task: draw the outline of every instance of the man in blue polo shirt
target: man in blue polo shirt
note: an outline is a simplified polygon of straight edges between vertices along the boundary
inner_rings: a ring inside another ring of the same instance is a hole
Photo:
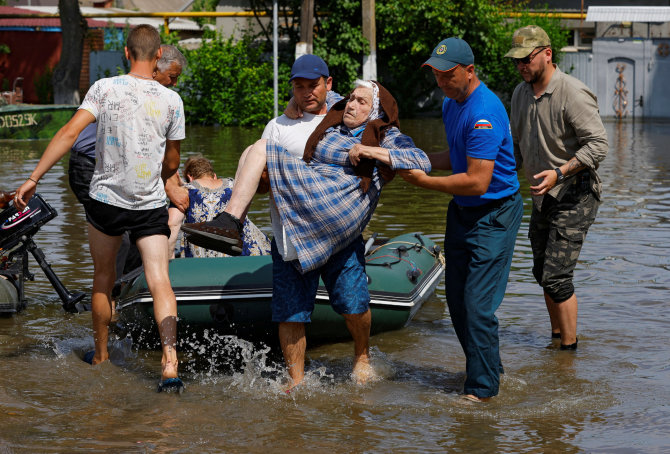
[[[428,155],[433,169],[453,170],[450,176],[430,176],[419,170],[401,171],[397,172],[407,181],[418,186],[452,194],[454,199],[449,203],[444,247],[446,263],[445,287],[448,306],[454,327],[466,357],[466,379],[464,387],[464,398],[475,401],[486,401],[498,394],[500,375],[503,371],[499,353],[498,324],[495,312],[502,301],[506,288],[517,233],[522,219],[523,209],[517,176],[508,116],[500,100],[480,81],[475,73],[473,52],[468,44],[460,38],[451,37],[440,42],[424,65],[430,67],[438,85],[445,95],[442,112],[449,150]]]

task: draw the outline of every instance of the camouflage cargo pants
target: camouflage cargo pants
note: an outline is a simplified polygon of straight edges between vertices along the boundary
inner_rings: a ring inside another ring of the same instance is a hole
[[[582,179],[577,178],[573,185],[564,195],[560,201],[550,196],[544,196],[541,212],[534,204],[529,227],[529,237],[533,253],[533,273],[536,280],[553,301],[558,303],[566,300],[574,294],[573,275],[585,237],[596,216],[600,202],[589,189],[588,178]]]

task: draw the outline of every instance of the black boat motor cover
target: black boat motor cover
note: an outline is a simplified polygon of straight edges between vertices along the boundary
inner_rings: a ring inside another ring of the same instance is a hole
[[[57,216],[57,211],[46,202],[39,194],[35,194],[30,200],[25,209],[19,212],[13,204],[9,207],[0,213],[0,249],[7,251],[11,249],[18,244],[23,236],[29,237],[35,234],[41,226]]]

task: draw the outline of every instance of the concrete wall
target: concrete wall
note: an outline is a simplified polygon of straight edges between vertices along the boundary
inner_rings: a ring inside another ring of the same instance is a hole
[[[559,66],[562,71],[575,77],[582,81],[589,87],[593,89],[595,85],[593,66],[593,53],[590,51],[568,52],[564,53],[560,62]]]
[[[253,17],[216,17],[216,27],[225,38],[232,36],[236,39],[240,39],[243,35],[244,30],[252,29],[252,33],[258,33],[262,30],[257,20]],[[216,12],[247,12],[251,11],[250,5],[248,0],[221,0],[216,8]],[[262,17],[260,20],[266,29],[271,21],[271,17]]]

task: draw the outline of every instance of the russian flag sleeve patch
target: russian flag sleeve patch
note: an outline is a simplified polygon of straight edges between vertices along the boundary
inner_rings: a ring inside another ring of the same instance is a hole
[[[475,123],[474,128],[475,129],[492,129],[492,126],[491,122],[485,119],[480,119]]]

